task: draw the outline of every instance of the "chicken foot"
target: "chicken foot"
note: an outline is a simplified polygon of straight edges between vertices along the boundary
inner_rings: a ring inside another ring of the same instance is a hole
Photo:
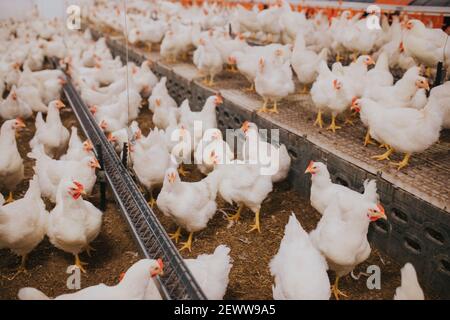
[[[278,114],[279,112],[277,108],[277,102],[278,101],[274,100],[273,107],[267,111],[271,112],[269,113],[276,113]]]
[[[86,263],[81,261],[78,254],[75,254],[75,263],[74,265],[80,269],[83,273],[86,273],[86,271],[84,267],[83,266],[88,264]]]
[[[190,172],[185,170],[184,170],[183,166],[181,163],[178,169],[177,169],[179,174],[183,176],[184,177]]]
[[[332,130],[334,134],[335,133],[337,129],[341,129],[341,127],[336,125],[336,116],[334,115],[332,115],[332,120],[331,124],[327,127],[327,130]]]
[[[269,111],[269,109],[267,109],[268,99],[264,99],[264,101],[263,105],[259,110],[258,108],[257,112],[261,112],[264,113]]]
[[[178,227],[176,231],[174,232],[176,233],[169,233],[169,235],[170,239],[176,240],[175,241],[175,243],[178,243],[179,239],[181,236],[181,227]]]
[[[393,163],[394,165],[398,166],[397,170],[399,170],[408,165],[409,164],[409,160],[411,156],[411,153],[405,153],[405,155],[402,161]]]
[[[85,250],[89,257],[91,257],[91,251],[96,251],[96,249],[95,249],[90,245],[88,244],[85,249]]]
[[[19,274],[24,273],[28,273],[28,271],[26,269],[26,262],[27,256],[26,254],[22,256],[21,257],[21,264],[15,274],[11,277],[7,278],[7,280],[11,281],[15,279]]]
[[[255,224],[251,225],[251,229],[246,232],[249,233],[255,230],[257,230],[260,234],[260,210],[258,209],[255,213]]]
[[[300,94],[308,94],[310,91],[309,87],[307,85],[303,85],[302,90],[301,89]]]
[[[255,92],[254,83],[255,82],[251,82],[251,83],[250,87],[245,88],[243,89],[245,93],[246,92]]]
[[[6,198],[4,203],[6,204],[14,202],[14,199],[12,191],[10,191],[7,200]]]
[[[313,125],[315,126],[317,125],[321,128],[323,128],[323,125],[324,123],[322,119],[322,112],[320,109],[317,115],[317,117]]]
[[[375,144],[371,139],[371,137],[368,129],[367,132],[365,136],[364,142],[364,146],[367,146],[369,144]]]
[[[189,235],[188,240],[185,242],[180,243],[183,245],[179,250],[180,251],[187,249],[188,249],[190,253],[191,252],[191,248],[192,244],[193,234],[195,232],[190,232]]]
[[[389,156],[394,152],[394,150],[393,148],[389,146],[388,150],[383,154],[381,155],[374,156],[370,157],[378,161],[387,160],[385,159],[389,160]]]
[[[237,222],[240,218],[241,213],[244,208],[244,204],[240,204],[240,205],[237,211],[234,215],[227,215],[227,220],[232,221],[233,221]]]
[[[347,295],[340,290],[339,291],[338,285],[340,277],[336,276],[336,277],[334,285],[331,286],[331,290],[334,295],[336,300],[340,300],[339,297],[340,296],[348,297],[348,295]]]
[[[153,192],[151,190],[150,193],[150,198],[148,202],[148,205],[151,206],[149,207],[153,209],[155,204],[156,204],[156,200],[153,196]]]

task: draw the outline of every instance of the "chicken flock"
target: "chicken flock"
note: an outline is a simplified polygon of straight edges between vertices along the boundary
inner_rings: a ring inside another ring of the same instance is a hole
[[[60,20],[5,21],[0,36],[2,43],[0,62],[1,88],[0,117],[4,120],[0,132],[0,187],[7,197],[0,196],[0,248],[9,248],[23,259],[18,273],[26,269],[26,256],[47,236],[52,246],[74,255],[74,266],[88,273],[78,254],[92,249],[90,244],[101,232],[103,213],[89,201],[100,166],[89,140],[81,141],[76,127],[64,128],[60,114],[67,108],[61,100],[61,88],[68,80],[73,83],[101,129],[118,154],[129,152],[131,168],[144,192],[149,196],[149,206],[155,206],[179,226],[170,236],[177,244],[186,230],[189,236],[179,249],[191,251],[195,233],[207,228],[209,222],[218,211],[217,197],[237,206],[236,213],[227,217],[232,223],[238,221],[245,207],[254,213],[254,221],[247,232],[264,232],[260,208],[277,183],[287,178],[292,162],[285,145],[270,144],[260,134],[255,123],[247,121],[242,124],[243,144],[236,154],[218,128],[216,110],[224,103],[220,93],[209,97],[199,111],[192,111],[188,98],[179,105],[170,95],[165,77],[158,78],[152,71],[152,61],[145,61],[139,66],[131,62],[123,64],[119,57],[113,57],[103,37],[93,41],[90,31],[63,33]],[[421,21],[394,16],[391,23],[383,15],[382,29],[368,31],[362,14],[345,11],[333,18],[319,12],[312,16],[293,11],[287,2],[281,1],[263,11],[224,7],[217,4],[189,7],[170,2],[132,1],[127,14],[130,44],[144,43],[149,51],[159,45],[161,57],[171,62],[190,58],[203,76],[205,85],[214,86],[214,79],[225,68],[242,74],[250,83],[246,91],[256,91],[264,100],[258,112],[280,113],[278,102],[296,91],[296,82],[301,83],[301,94],[310,94],[317,113],[315,124],[324,127],[323,114],[331,116],[330,131],[339,130],[338,118],[344,116],[349,124],[357,113],[367,129],[364,145],[378,142],[388,150],[375,159],[386,160],[394,152],[404,153],[404,160],[397,164],[399,170],[407,165],[412,154],[422,152],[438,141],[441,129],[450,127],[450,105],[449,82],[436,86],[428,93],[437,62],[450,53],[445,48],[446,35],[424,26]],[[370,223],[387,217],[378,197],[376,181],[365,181],[363,194],[332,182],[326,164],[312,160],[304,172],[311,175],[311,205],[322,215],[319,224],[308,234],[292,212],[278,251],[268,266],[274,279],[273,294],[274,299],[327,299],[346,295],[338,288],[339,280],[370,256],[371,248],[366,236]],[[131,266],[117,286],[102,284],[59,296],[54,299],[162,299],[151,278],[163,274],[163,260],[142,259]],[[205,254],[184,261],[209,299],[223,299],[232,267],[229,247],[220,244],[212,255]],[[27,157],[34,160],[34,174],[24,198],[14,200],[13,192],[24,179],[24,161],[18,151],[16,137],[30,117],[36,128]],[[89,13],[88,20],[113,32],[124,29],[123,8],[107,2],[99,2]],[[424,299],[413,265],[407,263],[402,270],[402,285],[396,290],[395,299]],[[154,129],[145,136],[139,127],[141,108],[148,103]],[[193,162],[204,176],[200,181],[190,182],[181,179],[188,173],[183,167]],[[18,293],[19,299],[49,299],[44,293],[34,288],[23,288]],[[58,57],[61,70],[46,69],[46,58]],[[266,45],[250,46],[249,37]],[[331,287],[328,269],[337,275]],[[396,82],[392,70],[404,72]],[[53,204],[49,212],[43,199]],[[354,62],[343,65],[350,55]],[[337,58],[330,68],[331,57]]]

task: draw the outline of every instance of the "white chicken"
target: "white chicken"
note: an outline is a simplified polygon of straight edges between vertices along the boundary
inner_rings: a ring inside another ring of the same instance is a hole
[[[306,48],[305,43],[304,35],[302,31],[299,31],[297,34],[294,47],[292,54],[291,61],[292,66],[300,82],[303,86],[303,93],[307,93],[308,89],[307,90],[308,86],[312,84],[315,80],[317,76],[318,72],[317,72],[320,61],[327,61],[328,49],[326,48],[322,49],[320,53],[318,54],[313,51]]]
[[[264,102],[262,107],[257,111],[262,112],[269,112],[278,113],[277,102],[295,91],[295,86],[293,80],[293,76],[290,61],[284,62],[282,66],[280,66],[261,57],[259,60],[259,66],[257,70],[255,81],[255,89],[257,93],[263,97]],[[271,99],[273,102],[273,108],[267,110],[267,104]]]
[[[445,62],[450,60],[450,49],[446,47],[448,36],[443,30],[427,28],[422,21],[413,19],[408,21],[406,24],[406,28],[403,39],[403,46],[406,52],[428,68],[435,67],[439,61]]]
[[[301,226],[294,213],[292,213],[285,227],[284,237],[281,241],[280,247],[277,253],[271,260],[269,265],[272,277],[274,275],[273,298],[276,300],[327,300],[330,298],[330,282],[327,274],[328,266],[326,260],[316,248],[312,244],[308,234]]]
[[[188,100],[183,101],[180,107],[180,124],[184,125],[186,129],[190,132],[193,143],[192,150],[194,150],[206,130],[214,128],[217,128],[217,122],[216,107],[223,103],[223,99],[219,92],[215,95],[207,98],[203,107],[201,111],[197,112],[191,111]]]
[[[235,214],[228,217],[229,221],[238,221],[244,207],[248,207],[255,215],[255,222],[251,227],[250,232],[255,230],[260,232],[260,213],[261,205],[273,188],[271,176],[269,175],[261,174],[261,167],[256,164],[251,164],[238,160],[234,160],[227,164],[220,164],[218,159],[215,154],[210,154],[211,161],[217,165],[214,171],[209,174],[208,177],[216,187],[222,198],[227,202],[231,204],[236,203],[239,207]]]
[[[0,206],[0,248],[8,248],[21,257],[21,265],[18,272],[26,270],[26,260],[27,256],[44,238],[46,231],[48,215],[41,197],[37,176],[34,176],[29,183],[29,187],[24,197],[4,206]]]
[[[198,182],[182,182],[178,174],[177,170],[173,168],[169,168],[166,172],[162,189],[156,201],[158,208],[167,216],[172,218],[179,226],[176,232],[170,236],[177,242],[181,234],[181,227],[189,232],[189,236],[187,241],[183,243],[181,250],[187,249],[191,251],[192,242],[194,233],[206,228],[208,221],[216,214],[217,205],[215,201],[216,197],[216,188],[208,177]]]
[[[102,215],[104,214],[88,201],[82,199],[82,195],[85,195],[84,186],[79,182],[65,179],[58,185],[56,205],[50,213],[47,229],[47,235],[50,241],[54,246],[75,256],[75,264],[82,272],[86,272],[83,266],[84,263],[80,261],[79,255],[82,251],[91,249],[89,244],[99,235],[102,222]]]
[[[32,114],[32,110],[30,106],[23,100],[17,94],[17,90],[15,84],[11,90],[6,99],[0,102],[0,117],[4,119],[13,119],[18,117],[25,118],[29,118]]]
[[[59,100],[49,102],[48,111],[45,122],[42,117],[42,113],[37,114],[35,125],[36,125],[36,131],[34,136],[30,141],[30,146],[32,149],[39,145],[43,145],[46,153],[52,157],[58,157],[65,151],[69,138],[69,132],[62,123],[60,116],[59,110],[66,106]]]
[[[175,100],[169,95],[166,85],[167,81],[167,77],[162,77],[158,83],[155,86],[152,91],[152,93],[148,100],[149,107],[150,111],[155,112],[157,99],[159,99],[160,103],[160,105],[165,107],[168,108],[177,108],[177,104]]]
[[[161,130],[156,129],[151,131],[147,137],[148,146],[144,147],[140,139],[136,141],[136,143],[132,149],[133,169],[140,183],[147,189],[150,194],[149,206],[153,207],[156,202],[153,196],[153,188],[162,186],[167,168],[176,167],[176,161],[171,156],[167,147],[164,132]],[[150,162],[152,165],[148,166]]]
[[[193,57],[193,62],[200,72],[202,74],[206,76],[203,83],[210,86],[214,86],[214,78],[217,74],[221,72],[223,67],[224,62],[222,59],[220,51],[215,47],[213,43],[208,40],[200,39],[200,45],[195,51]],[[209,81],[207,80],[209,75]]]
[[[339,279],[352,271],[354,267],[364,261],[369,257],[371,250],[367,237],[368,228],[370,223],[381,218],[386,219],[384,208],[379,204],[375,204],[371,201],[357,200],[349,204],[347,197],[338,194],[325,210],[315,230],[310,233],[310,239],[314,246],[326,257],[329,268],[336,272],[336,278],[332,290],[336,300],[338,300],[340,295],[347,296],[338,289]]]
[[[18,119],[13,120],[8,120],[4,122],[0,130],[0,150],[3,150],[0,153],[0,188],[6,188],[9,192],[9,197],[5,200],[8,203],[13,201],[13,192],[18,184],[24,179],[24,167],[23,160],[18,150],[15,133],[25,126],[22,120]]]
[[[210,155],[212,151],[218,157],[219,163],[223,164],[228,163],[235,157],[229,146],[227,142],[223,140],[222,132],[218,129],[208,129],[204,134],[202,139],[197,146],[194,155],[195,163],[201,172],[206,175],[214,169],[214,164],[208,161]]]
[[[143,300],[148,286],[151,285],[155,276],[163,274],[163,263],[161,259],[156,260],[150,259],[141,259],[130,267],[124,275],[121,281],[116,286],[108,286],[103,283],[85,288],[74,293],[63,294],[54,298],[56,300]],[[29,287],[19,289],[18,296],[20,300],[49,300],[50,298],[37,289]]]
[[[44,151],[42,145],[39,145],[32,150],[27,156],[37,161],[34,168],[35,172],[39,179],[39,183],[42,194],[45,198],[48,198],[51,202],[56,203],[57,191],[59,184],[65,178],[72,179],[76,179],[83,183],[85,192],[89,194],[91,193],[96,181],[96,168],[101,168],[96,158],[91,156],[86,157],[81,160],[56,160],[49,157]]]
[[[82,142],[78,135],[78,128],[73,126],[71,129],[71,135],[69,140],[67,152],[59,159],[63,160],[67,160],[80,161],[85,158],[90,156],[94,156],[93,152],[93,147],[92,143],[88,140]]]
[[[279,182],[285,179],[288,175],[291,163],[291,159],[288,153],[286,146],[282,144],[278,147],[271,143],[266,142],[260,135],[256,124],[245,120],[241,128],[245,135],[245,141],[243,147],[244,160],[245,160],[252,164],[256,163],[261,166],[262,173],[270,175],[273,183]]]
[[[352,109],[356,111],[364,112],[367,116],[369,127],[369,134],[379,142],[388,145],[388,149],[384,154],[372,157],[379,161],[387,159],[395,151],[401,152],[405,154],[403,160],[395,164],[399,170],[408,165],[410,157],[414,153],[422,152],[438,141],[444,118],[444,106],[438,103],[434,100],[430,100],[424,108],[420,110],[409,108],[385,108],[381,107],[375,102],[369,99],[360,99],[353,102]]]
[[[375,180],[366,180],[364,183],[364,193],[362,194],[342,185],[333,183],[331,180],[329,172],[326,165],[321,162],[310,161],[305,173],[310,173],[312,182],[311,186],[310,197],[311,204],[319,213],[323,215],[327,207],[332,204],[336,197],[347,198],[348,202],[352,203],[356,201],[369,201],[367,202],[377,203],[378,199],[377,189]]]
[[[406,263],[401,270],[401,285],[397,288],[394,296],[394,300],[424,300],[424,294],[422,289],[418,281],[416,272],[414,266],[410,263]]]

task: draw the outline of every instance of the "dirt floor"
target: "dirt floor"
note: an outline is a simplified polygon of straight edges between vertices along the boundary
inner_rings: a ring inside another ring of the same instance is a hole
[[[222,212],[218,212],[205,229],[195,235],[191,254],[183,250],[182,257],[190,258],[205,253],[212,253],[219,244],[225,244],[230,247],[233,261],[228,289],[224,299],[272,299],[272,280],[268,266],[270,259],[276,254],[284,232],[284,227],[291,212],[295,212],[303,227],[308,231],[313,230],[321,216],[309,205],[309,200],[303,199],[285,182],[275,186],[274,190],[263,204],[261,212],[261,233],[246,233],[253,220],[253,214],[246,210],[237,225],[229,225]],[[65,287],[68,276],[65,269],[74,262],[72,255],[55,248],[45,239],[29,256],[27,265],[28,273],[18,275],[14,280],[8,280],[15,272],[19,264],[19,258],[6,249],[0,250],[0,299],[16,299],[18,290],[23,287],[30,286],[38,288],[51,297],[71,291]],[[118,282],[119,275],[140,258],[126,224],[115,206],[111,194],[108,194],[109,204],[104,216],[102,232],[92,245],[96,250],[89,258],[85,252],[80,258],[87,263],[87,274],[82,274],[81,287],[102,283],[113,285]],[[366,286],[366,277],[363,276],[357,281],[348,276],[339,281],[341,290],[348,294],[350,299],[392,299],[396,288],[400,283],[400,266],[374,249],[369,259],[358,267],[356,272],[365,271],[368,265],[379,265],[382,273],[381,290],[368,290]],[[22,197],[28,186],[28,181],[32,176],[33,161],[25,157],[29,150],[29,141],[34,133],[34,119],[28,119],[18,141],[19,150],[25,162],[26,179],[19,187],[15,195],[16,199]],[[144,107],[138,120],[145,135],[152,125],[150,112]],[[155,207],[156,214],[168,232],[173,232],[177,226]],[[66,127],[77,125],[76,118],[69,108],[62,113],[63,122]],[[187,168],[191,173],[184,179],[188,181],[198,181],[204,176],[192,166]],[[236,209],[218,198],[218,207],[229,213]],[[97,205],[99,199],[97,186],[90,200]],[[330,274],[330,279],[334,281],[334,275]],[[187,237],[184,233],[182,241]]]

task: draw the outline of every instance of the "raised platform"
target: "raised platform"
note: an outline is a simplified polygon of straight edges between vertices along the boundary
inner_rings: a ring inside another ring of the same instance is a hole
[[[280,130],[280,142],[286,144],[293,161],[290,177],[293,186],[302,196],[310,197],[310,176],[303,174],[310,160],[319,160],[326,163],[334,181],[358,190],[362,190],[362,183],[367,178],[376,179],[381,200],[387,211],[388,221],[380,221],[372,225],[369,236],[373,243],[399,263],[412,262],[420,275],[422,286],[444,298],[450,298],[450,184],[450,131],[442,131],[440,143],[434,145],[424,153],[413,156],[409,166],[399,171],[384,162],[377,162],[370,157],[384,152],[376,146],[363,147],[365,130],[360,122],[356,121],[354,126],[345,126],[335,134],[324,129],[320,129],[312,125],[315,114],[309,109],[312,103],[309,95],[293,94],[279,104],[279,114],[262,114],[255,112],[262,105],[262,99],[257,95],[243,91],[249,84],[241,75],[224,72],[217,78],[216,85],[212,88],[204,86],[194,65],[190,62],[170,64],[161,61],[157,52],[146,52],[142,49],[130,47],[129,60],[139,63],[147,59],[154,61],[153,70],[159,76],[166,76],[169,92],[179,103],[187,97],[190,101],[191,107],[200,109],[207,97],[220,90],[225,104],[217,109],[219,127],[223,130],[230,128],[239,128],[246,119],[255,122],[259,128]],[[108,39],[108,43],[114,54],[124,56],[124,43],[122,38]]]

